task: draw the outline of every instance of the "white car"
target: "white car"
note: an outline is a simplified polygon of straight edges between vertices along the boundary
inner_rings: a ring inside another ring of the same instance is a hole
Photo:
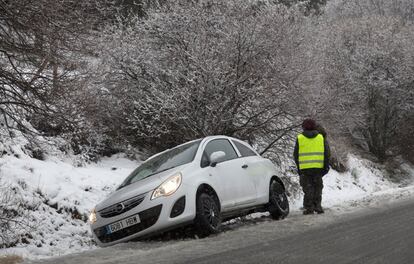
[[[96,206],[89,218],[93,235],[99,246],[107,246],[126,241],[131,239],[155,234],[184,225],[193,224],[199,236],[206,236],[210,234],[219,232],[222,220],[254,212],[260,212],[269,211],[273,219],[281,219],[287,216],[289,212],[289,205],[283,183],[277,174],[277,170],[270,160],[263,158],[246,143],[234,138],[223,136],[212,136],[183,144],[155,155],[149,158],[130,174],[114,193]]]

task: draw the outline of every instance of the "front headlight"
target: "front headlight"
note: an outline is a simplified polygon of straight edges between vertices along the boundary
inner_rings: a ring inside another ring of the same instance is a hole
[[[95,223],[97,219],[96,218],[96,209],[94,208],[90,213],[89,217],[89,221],[91,224]]]
[[[154,190],[152,196],[151,195],[151,200],[160,197],[164,196],[168,196],[172,194],[180,187],[182,179],[181,173],[179,173],[169,178],[165,181],[158,187]]]

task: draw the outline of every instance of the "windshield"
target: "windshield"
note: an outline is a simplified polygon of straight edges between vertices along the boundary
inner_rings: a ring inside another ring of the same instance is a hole
[[[124,182],[120,185],[118,189],[120,189],[128,185],[161,172],[171,169],[178,166],[186,164],[192,162],[195,157],[197,150],[201,140],[197,140],[174,148],[167,151],[156,156],[144,162],[127,177]]]

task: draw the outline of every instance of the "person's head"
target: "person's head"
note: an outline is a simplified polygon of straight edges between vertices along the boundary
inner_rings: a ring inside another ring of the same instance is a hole
[[[312,119],[308,118],[306,119],[302,122],[302,126],[303,130],[316,130],[316,122]]]

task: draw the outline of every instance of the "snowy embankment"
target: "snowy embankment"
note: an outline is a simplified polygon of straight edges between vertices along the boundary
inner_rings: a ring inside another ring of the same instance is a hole
[[[39,258],[66,254],[90,249],[96,247],[91,238],[90,230],[86,220],[89,212],[96,204],[117,187],[120,183],[139,163],[125,158],[123,155],[117,155],[110,158],[103,158],[100,162],[82,167],[74,167],[68,162],[64,162],[55,159],[43,161],[31,158],[20,151],[14,155],[3,156],[0,160],[0,177],[2,181],[3,188],[17,189],[19,199],[23,199],[32,209],[25,217],[30,217],[28,224],[32,225],[32,229],[21,231],[21,242],[9,249],[0,249],[0,254],[13,254],[22,256],[26,258]]]
[[[0,175],[4,182],[8,182],[10,188],[17,188],[25,202],[32,205],[33,210],[29,212],[34,228],[29,234],[23,234],[21,242],[8,249],[0,249],[0,254],[13,254],[22,256],[26,258],[41,258],[67,254],[87,250],[96,247],[91,240],[90,230],[85,218],[91,208],[112,191],[140,162],[128,160],[122,154],[108,158],[103,158],[100,162],[82,167],[75,167],[66,162],[54,159],[49,159],[45,161],[36,160],[21,152],[16,155],[3,156],[0,160]],[[350,155],[348,164],[350,171],[346,173],[339,173],[332,171],[324,177],[323,207],[345,210],[354,207],[366,200],[380,196],[402,192],[409,195],[414,194],[414,187],[401,188],[396,184],[387,179],[379,169],[371,162]],[[291,202],[292,211],[297,211],[301,206],[301,196],[292,197]],[[253,215],[249,217],[258,217],[262,215]],[[413,169],[410,174],[414,175]]]

